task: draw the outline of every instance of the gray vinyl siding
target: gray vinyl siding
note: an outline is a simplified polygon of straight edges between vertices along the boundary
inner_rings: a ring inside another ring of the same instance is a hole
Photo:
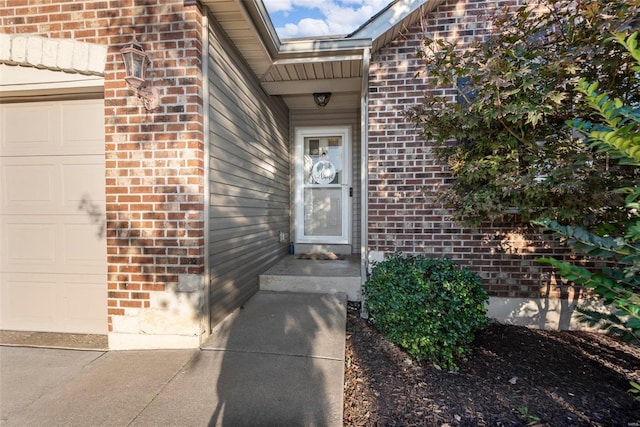
[[[210,185],[209,216],[210,315],[212,327],[246,301],[258,290],[259,275],[288,253],[288,243],[279,243],[279,232],[290,230],[289,183],[289,134],[288,111],[282,100],[266,95],[245,63],[213,21],[209,29],[208,94],[209,116],[209,179]]]
[[[360,114],[360,110],[332,110],[302,110],[292,111],[290,115],[291,125],[290,131],[291,137],[291,145],[295,144],[295,127],[302,127],[341,126],[348,125],[352,127],[352,185],[353,189],[352,210],[351,239],[352,253],[360,253],[360,233],[361,217],[360,213],[361,205],[361,188],[360,183],[361,179],[361,147]]]

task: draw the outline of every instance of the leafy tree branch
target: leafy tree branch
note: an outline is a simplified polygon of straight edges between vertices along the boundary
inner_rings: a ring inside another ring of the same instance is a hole
[[[630,104],[640,102],[639,84],[633,77],[634,56],[611,36],[613,30],[628,34],[637,20],[640,0],[613,0],[605,2],[586,0],[548,0],[500,11],[491,22],[492,34],[463,47],[458,41],[426,39],[420,54],[424,65],[422,75],[435,89],[427,93],[423,104],[415,106],[407,113],[414,124],[423,130],[425,140],[436,146],[436,153],[454,176],[453,185],[438,189],[439,200],[453,210],[455,219],[474,224],[504,217],[507,212],[516,212],[523,221],[547,217],[565,222],[573,222],[590,229],[615,228],[626,219],[625,198],[617,189],[630,186],[638,174],[627,161],[608,150],[599,150],[586,144],[566,122],[576,116],[591,119],[590,105],[580,102],[586,94],[573,90],[579,80],[600,82],[600,89]],[[441,88],[454,89],[455,96]]]

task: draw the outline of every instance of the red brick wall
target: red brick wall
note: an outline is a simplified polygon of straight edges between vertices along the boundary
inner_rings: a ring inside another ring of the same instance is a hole
[[[489,17],[508,4],[515,5],[514,1],[489,1],[447,0],[424,20],[406,31],[396,40],[373,55],[371,63],[369,101],[369,153],[368,157],[369,179],[369,220],[368,251],[417,253],[440,257],[450,257],[480,273],[491,296],[511,297],[560,296],[561,290],[556,286],[559,280],[550,269],[535,260],[541,256],[565,256],[566,252],[548,235],[513,224],[485,224],[478,229],[463,226],[451,220],[451,213],[436,203],[431,195],[435,189],[450,184],[450,174],[434,157],[430,144],[421,140],[416,129],[407,120],[403,112],[412,105],[418,103],[435,91],[428,91],[424,83],[425,76],[415,77],[421,69],[421,63],[416,54],[425,35],[433,39],[444,38],[458,41],[461,48],[486,32]],[[447,88],[438,89],[439,95]]]
[[[0,31],[9,34],[28,34],[59,39],[70,39],[109,46],[105,73],[106,215],[108,274],[108,300],[109,332],[114,316],[124,315],[127,308],[149,308],[151,293],[177,286],[181,274],[204,275],[204,167],[203,106],[201,60],[202,42],[201,13],[196,6],[185,5],[182,0],[131,0],[85,1],[8,0],[0,2]],[[152,59],[151,81],[161,94],[160,108],[148,113],[136,100],[124,81],[124,68],[119,51],[134,33]]]

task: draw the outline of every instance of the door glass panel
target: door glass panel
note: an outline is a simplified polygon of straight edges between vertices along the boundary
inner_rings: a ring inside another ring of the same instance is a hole
[[[330,136],[326,137],[305,137],[304,142],[304,165],[303,169],[304,181],[304,236],[342,236],[342,223],[343,217],[342,213],[343,183],[344,178],[343,167],[343,142],[341,136]]]
[[[306,188],[304,194],[304,232],[306,236],[342,236],[342,212],[341,208],[342,188]]]
[[[305,154],[304,167],[305,184],[317,185],[338,184],[342,184],[342,175],[343,155],[342,138],[338,136],[334,137],[314,138],[307,137],[304,141],[304,150]]]

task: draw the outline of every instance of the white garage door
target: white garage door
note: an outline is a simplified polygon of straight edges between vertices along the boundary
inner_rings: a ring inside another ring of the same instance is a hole
[[[77,100],[73,101],[39,102],[0,105],[0,329],[103,334],[107,334],[107,313],[105,215],[104,121],[103,100]]]

